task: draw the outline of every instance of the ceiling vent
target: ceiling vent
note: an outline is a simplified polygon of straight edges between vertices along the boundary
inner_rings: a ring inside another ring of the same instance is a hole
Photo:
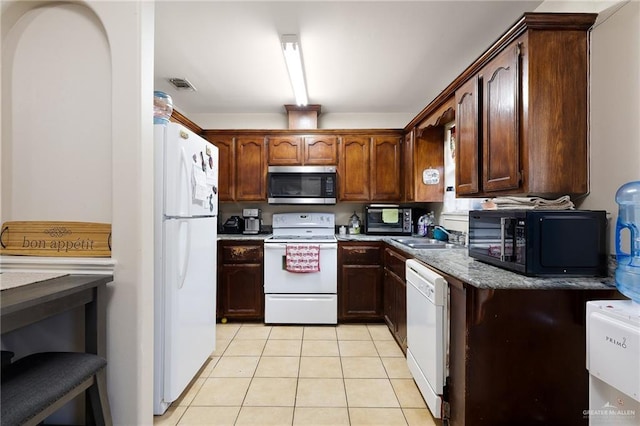
[[[184,78],[169,78],[168,80],[177,90],[188,91],[196,91],[195,87],[186,79]]]

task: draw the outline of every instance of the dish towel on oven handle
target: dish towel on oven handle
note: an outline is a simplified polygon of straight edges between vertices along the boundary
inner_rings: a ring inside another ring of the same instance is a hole
[[[285,259],[285,269],[290,272],[301,273],[320,272],[320,245],[298,244],[287,244],[286,246]]]

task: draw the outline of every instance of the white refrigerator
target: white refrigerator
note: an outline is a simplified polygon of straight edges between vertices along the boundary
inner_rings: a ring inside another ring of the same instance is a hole
[[[165,125],[154,124],[155,231],[154,254],[154,415],[162,415],[171,403],[178,398],[215,349],[216,303],[216,252],[218,199],[217,194],[218,172],[218,149],[191,131],[176,123],[169,123]]]

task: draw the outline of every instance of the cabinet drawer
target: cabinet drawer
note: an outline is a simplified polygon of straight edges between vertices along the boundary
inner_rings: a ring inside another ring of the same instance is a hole
[[[220,252],[222,263],[228,264],[229,263],[261,263],[263,259],[263,246],[252,244],[253,245],[234,244],[230,245],[222,244],[220,248]]]
[[[380,265],[381,261],[380,250],[380,246],[376,245],[357,245],[353,246],[342,246],[340,256],[343,264],[372,265]]]
[[[405,266],[406,258],[400,254],[391,249],[387,248],[386,247],[384,257],[385,255],[384,264],[386,269],[392,272],[403,281],[405,280]]]

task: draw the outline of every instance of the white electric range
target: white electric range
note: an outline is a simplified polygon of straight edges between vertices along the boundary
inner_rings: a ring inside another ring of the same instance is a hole
[[[265,323],[286,324],[337,324],[337,240],[335,236],[335,215],[331,213],[274,213],[273,218],[273,236],[265,240],[264,253]]]

